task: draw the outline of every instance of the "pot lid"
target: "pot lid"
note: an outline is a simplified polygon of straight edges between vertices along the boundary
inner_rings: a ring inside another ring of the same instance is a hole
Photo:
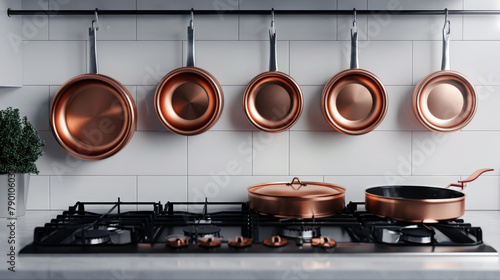
[[[328,196],[336,196],[345,193],[345,188],[341,186],[327,183],[317,182],[302,182],[296,177],[290,182],[279,182],[258,184],[248,187],[248,191],[254,194],[266,196],[281,197],[295,197],[306,198]]]

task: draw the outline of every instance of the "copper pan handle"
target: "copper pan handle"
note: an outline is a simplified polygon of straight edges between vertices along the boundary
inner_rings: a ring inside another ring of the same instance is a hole
[[[353,69],[357,69],[359,68],[358,49],[358,31],[356,19],[356,10],[354,7],[353,12],[354,12],[353,17],[353,25],[351,29],[351,53],[350,68]]]
[[[445,187],[447,188],[452,187],[452,186],[461,188],[461,190],[462,192],[465,188],[467,183],[471,182],[478,178],[481,174],[486,173],[484,172],[494,171],[494,169],[486,168],[482,169],[480,169],[471,174],[467,179],[458,181],[458,183],[452,183]]]
[[[443,38],[442,60],[442,63],[441,70],[450,70],[449,51],[450,31],[450,22],[448,19],[448,9],[445,9],[445,22],[442,30]]]
[[[194,12],[192,8],[191,11],[191,20],[189,25],[187,28],[188,32],[187,35],[188,39],[187,56],[187,61],[186,66],[189,67],[194,67],[195,65],[195,39],[194,18]]]
[[[90,51],[89,56],[89,73],[99,74],[98,73],[97,51],[96,44],[96,34],[99,28],[98,25],[98,19],[97,8],[95,11],[95,20],[92,20],[92,25],[89,29],[89,47]]]
[[[306,184],[301,182],[298,177],[294,177],[292,181],[290,183],[286,183],[286,185],[291,187],[291,188],[295,190],[299,190],[301,187],[306,186],[308,185]],[[299,185],[298,189],[297,187],[296,189],[293,185],[294,183],[298,183]]]
[[[272,15],[271,28],[269,29],[270,43],[270,57],[269,70],[272,71],[278,71],[277,54],[276,33],[276,29],[274,23],[274,9],[272,9]]]

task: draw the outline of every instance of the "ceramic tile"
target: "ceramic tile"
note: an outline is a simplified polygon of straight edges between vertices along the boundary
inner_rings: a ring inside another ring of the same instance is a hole
[[[39,130],[49,130],[49,105],[50,107],[49,98],[49,87],[43,87],[27,86],[20,88],[0,88],[0,105],[1,103],[3,108],[8,106],[20,109],[20,116],[27,116],[28,120]]]
[[[413,175],[469,175],[476,170],[482,168],[492,168],[497,169],[493,172],[487,173],[490,175],[499,175],[498,165],[496,160],[500,155],[500,151],[496,148],[500,139],[500,133],[497,131],[477,131],[475,132],[463,131],[446,134],[431,132],[414,132],[412,138],[412,165]]]
[[[183,175],[187,174],[187,162],[186,156],[187,152],[186,137],[177,135],[170,132],[149,132],[136,131],[132,139],[125,148],[109,158],[97,161],[88,161],[78,159],[68,154],[59,144],[55,139],[51,132],[40,132],[40,137],[46,141],[46,145],[43,149],[45,154],[39,161],[38,165],[42,175],[52,175],[52,181],[57,180],[61,177],[69,175],[142,175]]]
[[[208,131],[199,135],[193,136],[188,138],[188,175],[209,175],[223,173],[233,176],[240,175],[250,175],[252,172],[252,149],[250,148],[252,144],[252,139],[251,132],[237,132],[215,131]]]
[[[23,85],[49,85],[62,84],[72,77],[86,73],[86,42],[80,41],[30,41],[23,45]]]
[[[275,15],[275,24],[277,40],[336,40],[337,36],[337,17],[329,15],[318,15],[314,16],[308,15]],[[239,28],[240,40],[269,40],[269,32],[271,21],[271,14],[266,16],[262,15],[246,15],[240,17]]]
[[[289,132],[287,131],[279,133],[269,133],[258,131],[253,133],[252,137],[253,161],[253,175],[289,175]]]
[[[51,210],[66,210],[68,206],[74,205],[77,201],[86,202],[98,201],[101,202],[113,202],[118,200],[118,198],[125,202],[133,202],[137,201],[136,190],[136,176],[63,176],[62,178],[54,180],[51,176],[50,202]],[[103,206],[85,208],[88,210],[95,209],[110,209]]]
[[[139,176],[137,181],[138,187],[137,195],[138,201],[155,202],[161,202],[163,205],[168,202],[184,202],[188,201],[187,196],[187,176]],[[175,207],[175,210],[180,211],[186,211],[187,207],[178,206],[179,208]],[[138,207],[141,209],[145,209],[149,207]]]
[[[29,210],[50,210],[49,200],[50,188],[49,176],[40,176],[30,175],[30,184],[28,193],[28,197],[26,209]]]
[[[290,0],[286,1],[274,0],[270,1],[260,0],[255,1],[239,0],[239,8],[242,10],[265,10],[273,8],[277,10],[283,10],[287,9],[294,10],[314,10],[312,9],[325,10],[327,9],[334,10],[337,8],[337,0],[328,1],[330,0],[314,0],[310,1]]]
[[[174,15],[166,17],[164,16],[147,15],[137,17],[137,28],[138,40],[187,40],[187,30],[191,17],[188,15]],[[203,15],[197,16],[196,13],[194,17],[195,35],[195,40],[238,40],[238,17],[235,15],[225,15],[221,17],[220,15]]]
[[[390,173],[395,173],[403,175],[410,175],[411,168],[408,164],[411,149],[410,140],[411,133],[405,132],[379,132],[373,131],[367,134],[359,136],[350,136],[341,134],[337,132],[314,132],[290,131],[290,173],[295,174],[318,175],[382,175]]]
[[[222,86],[233,85],[242,85],[246,86],[254,77],[261,73],[269,70],[269,42],[261,41],[199,41],[196,46],[196,66],[204,69],[213,75]],[[283,72],[289,73],[289,49],[288,42],[279,40],[277,45],[278,69]],[[186,49],[186,43],[183,48]]]
[[[111,76],[126,85],[151,86],[156,86],[163,76],[174,69],[182,66],[181,61],[182,53],[181,42],[167,41],[103,41],[98,43],[99,61],[100,73]]]
[[[89,40],[89,29],[92,25],[91,24],[95,17],[93,16],[65,16],[58,15],[49,17],[49,40]],[[99,29],[96,34],[97,40],[136,40],[136,16],[120,15],[117,16],[103,15],[99,17]]]

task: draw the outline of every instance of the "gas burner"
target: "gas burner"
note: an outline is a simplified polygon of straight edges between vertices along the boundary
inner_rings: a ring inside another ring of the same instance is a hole
[[[320,227],[316,226],[309,226],[293,225],[289,225],[291,226],[287,226],[280,229],[280,235],[291,238],[295,238],[303,240],[305,242],[311,242],[312,239],[321,236],[320,229]]]
[[[221,228],[213,225],[192,225],[185,227],[183,230],[185,235],[188,236],[192,236],[205,238],[214,237],[220,237],[220,232]]]
[[[404,241],[412,243],[424,244],[428,244],[432,242],[432,238],[434,234],[434,231],[430,228],[424,225],[411,225],[413,226],[408,226],[401,229],[401,239]]]
[[[110,242],[111,241],[110,232],[106,230],[99,230],[89,229],[85,230],[85,229],[74,234],[76,241],[80,244],[85,244],[92,245],[105,244]]]

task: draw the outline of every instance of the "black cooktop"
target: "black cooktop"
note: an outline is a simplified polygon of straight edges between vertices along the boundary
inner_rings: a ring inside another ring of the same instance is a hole
[[[481,228],[472,226],[461,219],[457,219],[430,224],[412,224],[374,216],[364,210],[364,203],[350,202],[341,213],[329,217],[301,219],[291,218],[281,218],[259,214],[249,209],[247,202],[168,202],[164,204],[153,202],[123,202],[119,199],[115,202],[78,202],[45,224],[35,228],[32,243],[21,250],[19,254],[128,253],[160,253],[173,254],[196,253],[356,253],[461,254],[476,254],[497,253],[492,247],[483,244]]]

